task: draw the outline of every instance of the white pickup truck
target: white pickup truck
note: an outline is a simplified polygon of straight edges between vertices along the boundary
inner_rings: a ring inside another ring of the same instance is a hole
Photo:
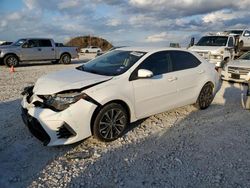
[[[219,67],[223,66],[223,63],[227,63],[230,60],[234,59],[235,53],[235,49],[236,41],[234,36],[232,35],[223,35],[217,34],[219,35],[210,35],[204,36],[199,40],[197,44],[189,48],[190,51],[192,51],[196,52],[211,63],[215,64],[218,68]]]
[[[67,64],[71,63],[71,59],[74,58],[78,57],[77,48],[75,47],[57,47],[53,39],[37,38],[27,38],[23,39],[20,39],[12,44],[8,46],[6,46],[0,47],[0,61],[3,61],[5,65],[10,67],[13,66],[15,67],[19,65],[20,62],[27,61],[52,61],[52,63],[60,63]]]

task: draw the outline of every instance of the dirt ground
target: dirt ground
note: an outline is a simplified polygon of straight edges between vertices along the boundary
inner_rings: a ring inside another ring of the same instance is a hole
[[[162,113],[132,124],[125,135],[121,138],[111,143],[101,143],[92,138],[73,145],[56,147],[45,147],[31,135],[21,120],[20,112],[21,92],[24,87],[33,83],[42,75],[54,71],[77,66],[93,57],[85,54],[80,60],[74,60],[72,65],[54,65],[50,63],[33,63],[25,64],[15,69],[16,73],[10,73],[8,68],[0,66],[0,174],[0,188],[37,187],[250,187],[250,112],[242,108],[241,97],[246,91],[246,86],[234,83],[223,82],[221,89],[217,94],[212,105],[206,110],[200,111],[191,106],[187,106]]]

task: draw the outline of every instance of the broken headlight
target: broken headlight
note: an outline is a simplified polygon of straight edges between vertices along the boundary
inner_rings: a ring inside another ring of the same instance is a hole
[[[44,100],[44,104],[49,107],[57,111],[61,111],[67,109],[70,105],[75,103],[81,99],[89,98],[87,97],[89,96],[84,93],[78,93],[73,92],[75,93],[71,93],[59,94],[53,95],[43,96]]]

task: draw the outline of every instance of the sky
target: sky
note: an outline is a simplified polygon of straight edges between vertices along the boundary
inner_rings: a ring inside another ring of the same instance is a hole
[[[223,1],[215,0],[0,0],[0,40],[9,41],[14,41],[19,38],[30,37],[46,37],[53,38],[58,42],[67,42],[71,37],[87,35],[102,37],[106,39],[114,45],[143,46],[169,46],[169,42],[179,43],[183,46],[187,45],[190,41],[191,37],[195,37],[196,41],[204,34],[208,32],[216,32],[231,29],[241,29],[248,28],[250,23],[250,0],[227,0]]]

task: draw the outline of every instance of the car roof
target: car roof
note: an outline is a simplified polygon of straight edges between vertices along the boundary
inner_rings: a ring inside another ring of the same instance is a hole
[[[123,48],[114,49],[117,50],[132,51],[148,52],[146,53],[150,52],[165,51],[171,50],[180,51],[185,51],[190,52],[187,50],[182,48],[178,48],[164,47],[166,48],[162,47],[121,47]]]
[[[24,39],[22,40],[53,40],[50,38],[22,38],[18,40]]]

